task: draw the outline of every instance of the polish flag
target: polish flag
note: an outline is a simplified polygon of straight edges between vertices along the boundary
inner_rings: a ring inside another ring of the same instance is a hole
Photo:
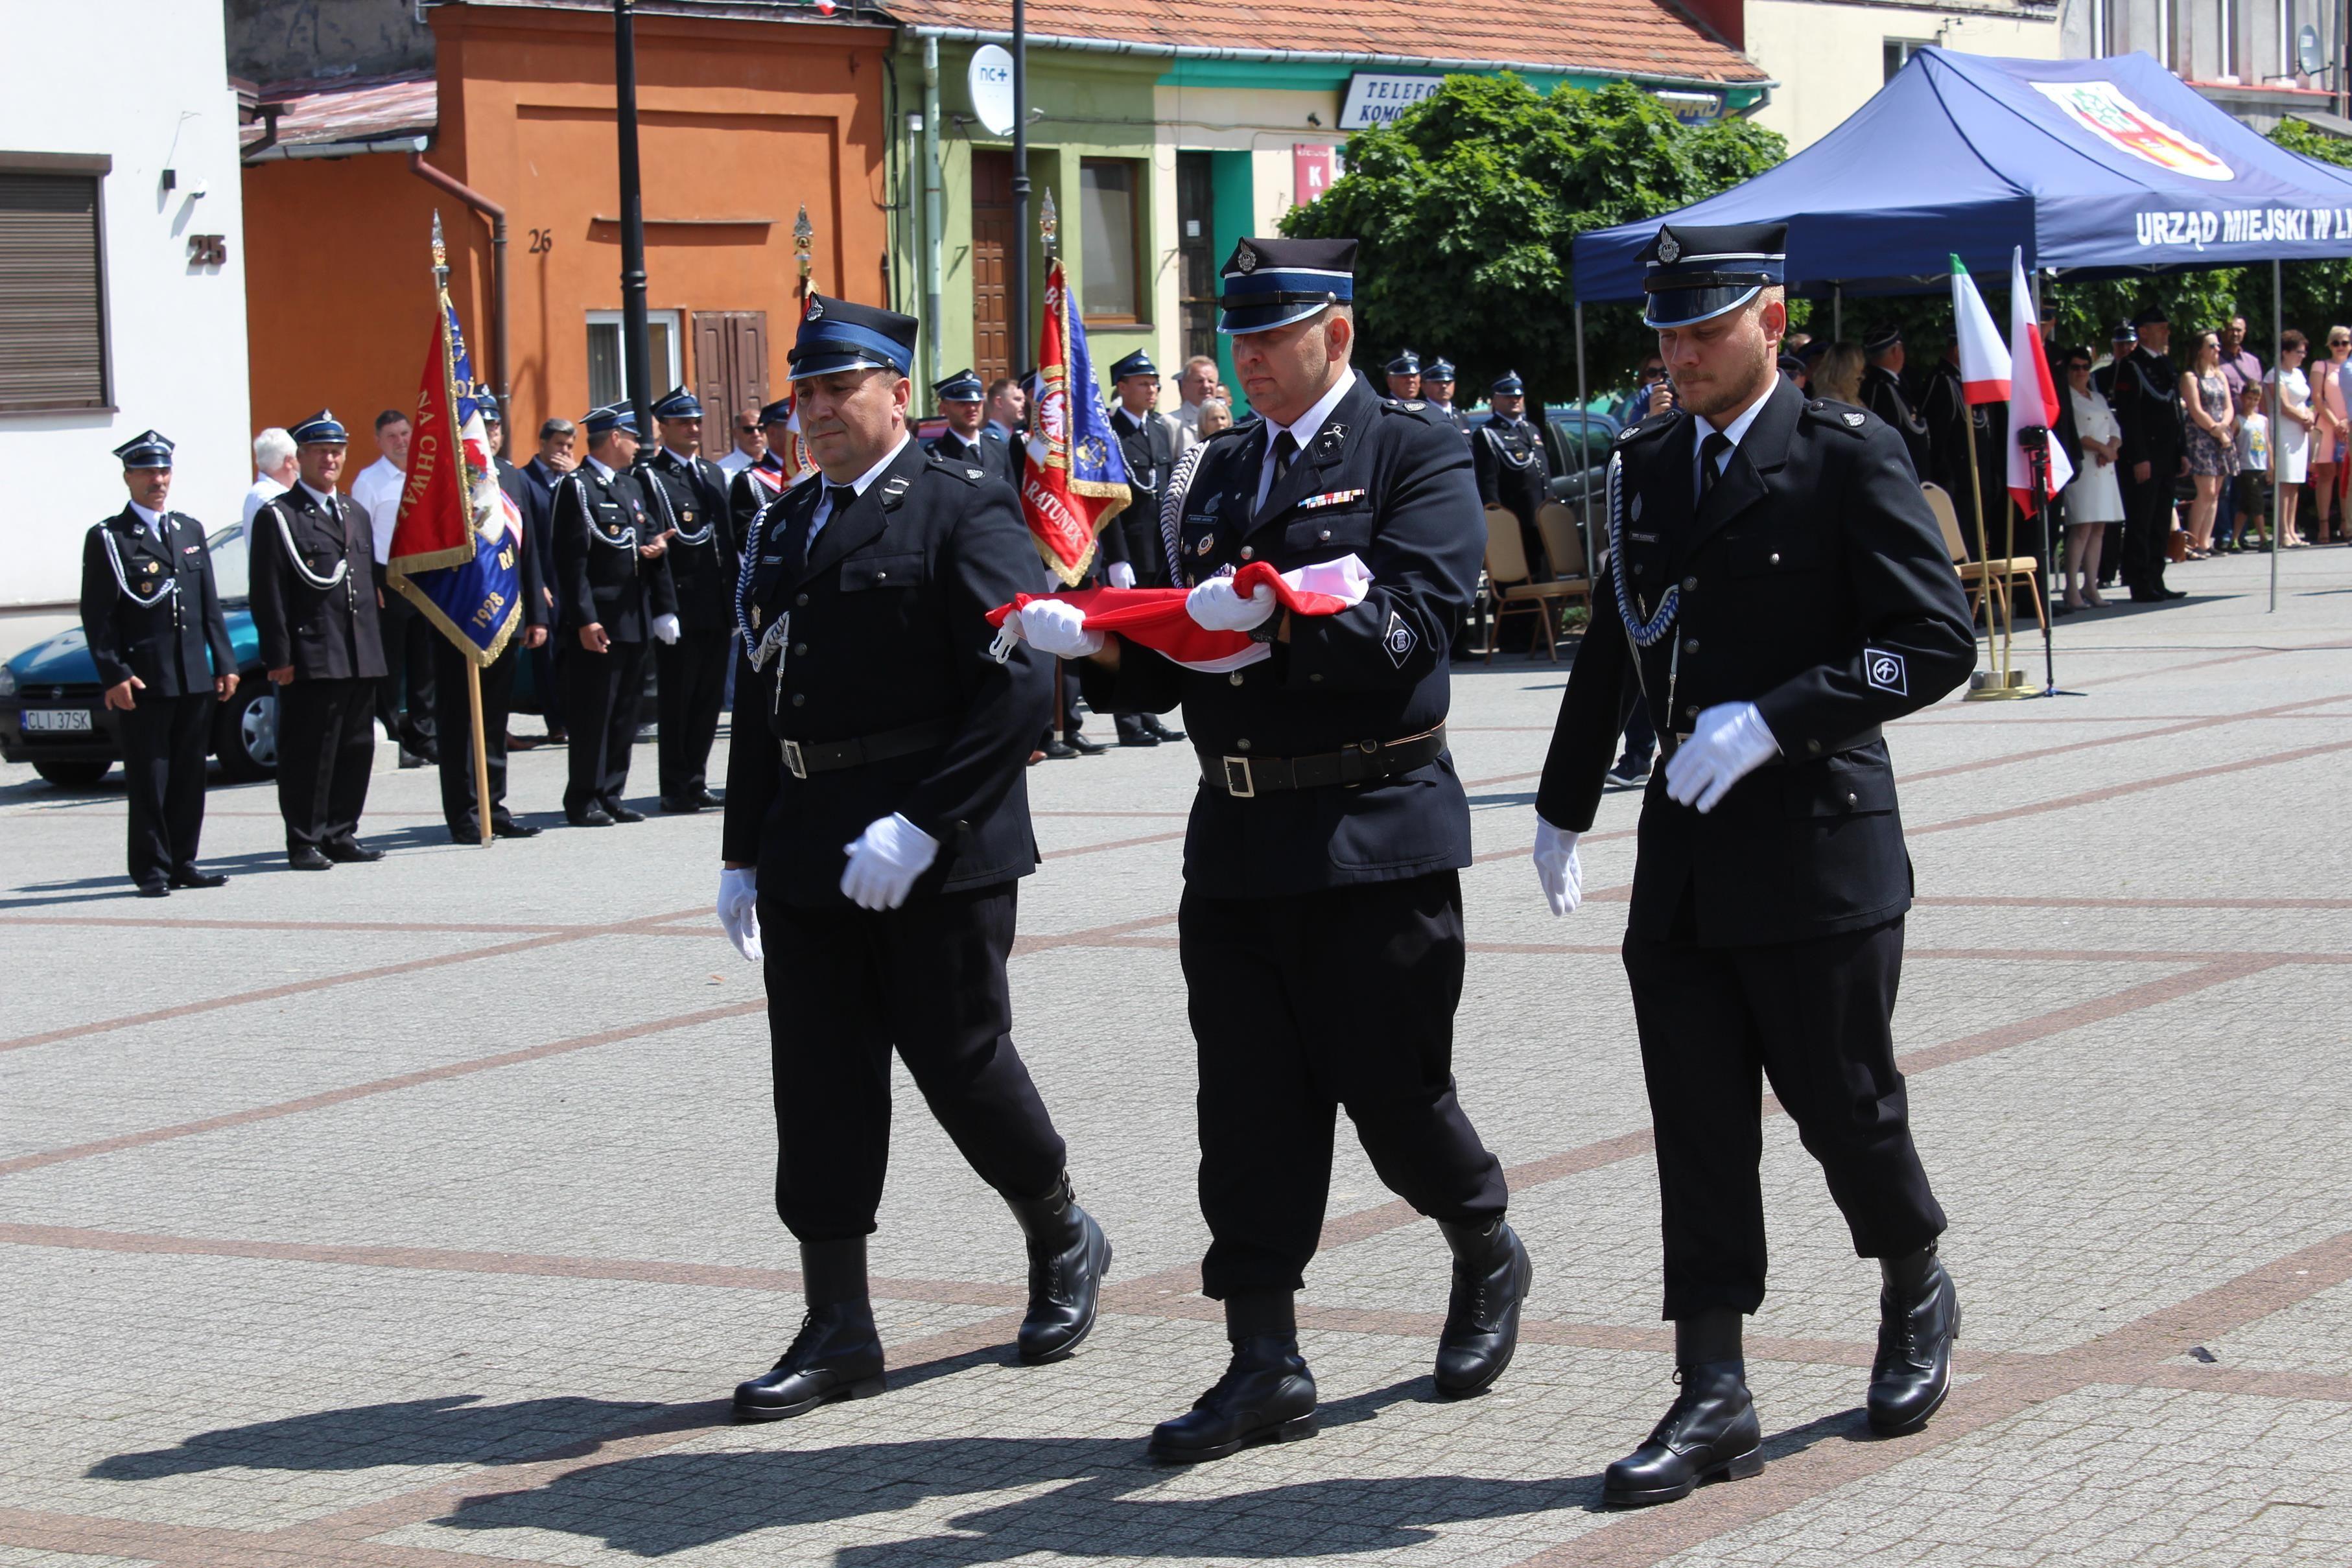
[[[2029,455],[2016,442],[2019,431],[2038,426],[2049,432],[2047,496],[2055,497],[2072,479],[2074,472],[2053,431],[2061,409],[2041,338],[2033,296],[2027,281],[2020,247],[2013,252],[2010,359],[2014,371],[2011,380],[2007,483],[2021,511],[2031,515],[2034,508]]]
[[[1046,594],[1023,594],[987,613],[986,620],[1000,630],[994,651],[1001,659],[1021,637],[1015,612],[1031,602],[1050,599],[1067,602],[1084,611],[1087,629],[1119,634],[1192,670],[1221,674],[1271,658],[1271,646],[1250,639],[1246,632],[1211,631],[1199,625],[1185,610],[1186,588],[1101,588]],[[1247,598],[1260,586],[1271,587],[1280,604],[1297,615],[1319,616],[1339,613],[1361,602],[1373,578],[1359,557],[1353,555],[1278,574],[1269,563],[1255,560],[1243,566],[1234,577],[1234,591]]]
[[[1983,301],[1959,256],[1950,256],[1957,344],[1966,403],[1972,405],[2005,402],[2011,397],[2011,359]]]

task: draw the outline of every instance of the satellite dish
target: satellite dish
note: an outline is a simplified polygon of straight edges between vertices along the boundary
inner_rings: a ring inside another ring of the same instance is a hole
[[[1010,53],[1000,45],[987,44],[973,51],[968,69],[969,92],[977,118],[991,135],[1002,137],[1011,134],[1014,125],[1013,59]]]
[[[2299,30],[2296,44],[2298,68],[2306,76],[2316,77],[2326,69],[2326,62],[2315,27],[2305,23]]]

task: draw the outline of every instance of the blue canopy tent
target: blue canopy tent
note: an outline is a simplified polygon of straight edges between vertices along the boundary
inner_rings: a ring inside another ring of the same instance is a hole
[[[1583,304],[1640,299],[1643,270],[1639,256],[1662,222],[1697,225],[1787,222],[1789,291],[1811,296],[1916,294],[1948,287],[1952,254],[1987,279],[2007,277],[2012,250],[2021,248],[2029,271],[2082,279],[2273,262],[2275,317],[2278,262],[2352,256],[2352,172],[2292,153],[2236,120],[2144,53],[2083,61],[2000,58],[1926,47],[1838,129],[1783,163],[1728,191],[1666,215],[1577,235],[1572,248],[1581,401]]]

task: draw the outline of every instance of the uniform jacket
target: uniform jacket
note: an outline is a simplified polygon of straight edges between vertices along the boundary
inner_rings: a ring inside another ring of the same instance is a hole
[[[1003,442],[977,439],[968,442],[949,429],[927,444],[932,454],[952,463],[963,463],[980,467],[1009,486],[1015,486],[1015,465],[1011,448]]]
[[[723,632],[732,629],[735,569],[741,549],[730,517],[728,477],[712,461],[698,456],[688,461],[663,448],[641,465],[640,479],[660,528],[678,530],[663,557],[669,569],[682,628],[689,632]]]
[[[2151,480],[2168,482],[2175,476],[2180,457],[2186,451],[2186,417],[2179,395],[2180,376],[2168,355],[2155,355],[2141,346],[2116,369],[2111,402],[2121,430],[2123,478],[2128,483],[2131,465],[2142,461],[2151,462]]]
[[[237,666],[226,628],[202,524],[179,513],[163,514],[170,537],[163,541],[127,505],[121,513],[92,526],[86,537],[79,605],[83,629],[102,685],[113,687],[134,675],[158,697],[209,693],[215,674],[234,674]]]
[[[1103,712],[1166,712],[1181,704],[1193,745],[1206,757],[1304,757],[1422,736],[1444,721],[1449,706],[1448,649],[1475,590],[1486,537],[1468,452],[1435,413],[1380,397],[1360,376],[1258,510],[1252,509],[1269,438],[1264,421],[1255,417],[1209,440],[1178,512],[1177,551],[1186,587],[1253,559],[1285,570],[1356,554],[1374,579],[1363,601],[1337,615],[1291,618],[1291,642],[1271,645],[1271,659],[1223,675],[1192,671],[1129,643],[1115,673],[1087,660],[1076,664],[1091,707]],[[1415,876],[1470,863],[1468,805],[1449,752],[1424,767],[1376,783],[1272,792],[1244,800],[1205,786],[1197,790],[1184,850],[1187,884],[1211,897],[1271,896]]]
[[[1642,812],[1630,924],[1640,937],[1664,939],[1687,888],[1704,946],[1783,943],[1880,923],[1906,910],[1913,890],[1883,724],[1929,705],[1963,682],[1973,664],[1972,622],[1956,575],[1896,433],[1873,414],[1805,394],[1780,379],[1702,507],[1696,504],[1694,421],[1679,409],[1656,415],[1621,434],[1623,556],[1604,567],[1546,763],[1536,807],[1545,821],[1578,831],[1591,827],[1624,717],[1641,699],[1662,735],[1688,732],[1700,711],[1722,703],[1754,702],[1783,754],[1746,777],[1706,815],[1666,798],[1664,767],[1654,772]],[[1681,594],[1677,624],[1635,662],[1615,591],[1622,570],[1637,616],[1653,615],[1670,584]]]
[[[336,496],[332,512],[299,483],[257,512],[248,551],[249,599],[266,668],[293,667],[296,679],[382,678],[386,672],[379,627],[379,592],[372,522],[365,509],[348,497]]]
[[[566,634],[599,622],[614,643],[648,642],[653,617],[677,611],[667,553],[647,561],[637,549],[662,533],[665,526],[650,509],[640,480],[634,474],[615,471],[608,479],[585,460],[561,482],[553,497],[558,623]]]
[[[771,454],[732,475],[728,485],[728,511],[730,535],[736,541],[739,559],[751,536],[759,513],[790,488],[790,481]]]
[[[1169,564],[1160,532],[1160,502],[1169,483],[1176,455],[1175,443],[1168,421],[1149,410],[1140,422],[1130,417],[1123,407],[1115,407],[1108,417],[1111,427],[1120,439],[1131,495],[1129,504],[1115,519],[1127,557],[1135,570],[1138,587],[1169,587]]]
[[[1491,414],[1471,438],[1479,499],[1484,506],[1501,505],[1529,522],[1548,497],[1549,465],[1540,423],[1531,419],[1507,421]],[[1484,528],[1480,526],[1477,536],[1483,539]]]
[[[1874,364],[1864,366],[1862,394],[1864,406],[1897,433],[1917,478],[1934,477],[1930,433],[1926,421],[1913,410],[1903,390],[1899,376],[1888,367]]]
[[[968,465],[941,462],[912,440],[854,503],[830,516],[797,572],[785,570],[786,538],[819,504],[821,486],[803,484],[770,509],[746,559],[745,622],[756,639],[790,616],[778,665],[739,665],[723,836],[725,859],[757,862],[761,893],[807,908],[845,904],[838,888],[848,845],[874,821],[899,812],[941,844],[912,897],[1004,883],[1033,872],[1038,860],[1025,795],[1025,759],[1051,716],[1049,661],[1019,645],[1003,664],[992,656],[987,612],[1036,588],[1038,557],[1009,489]],[[929,722],[945,722],[951,733],[940,745],[905,757],[797,778],[785,768],[777,739],[815,743],[872,737]]]
[[[551,526],[546,497],[524,471],[499,456],[494,460],[499,489],[514,503],[522,518],[524,540],[519,561],[524,626],[551,626],[554,616],[545,591],[552,552]]]
[[[1451,424],[1466,443],[1473,439],[1474,429],[1470,417],[1456,405],[1449,404],[1441,406],[1433,402],[1429,404],[1431,411]]]

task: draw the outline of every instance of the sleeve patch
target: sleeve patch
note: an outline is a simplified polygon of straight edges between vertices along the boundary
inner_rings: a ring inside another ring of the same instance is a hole
[[[1382,635],[1382,644],[1395,667],[1402,669],[1416,646],[1417,639],[1412,628],[1404,622],[1400,612],[1393,610]]]
[[[1871,686],[1899,695],[1907,695],[1907,671],[1904,656],[1899,653],[1864,647],[1863,653],[1865,678]]]

